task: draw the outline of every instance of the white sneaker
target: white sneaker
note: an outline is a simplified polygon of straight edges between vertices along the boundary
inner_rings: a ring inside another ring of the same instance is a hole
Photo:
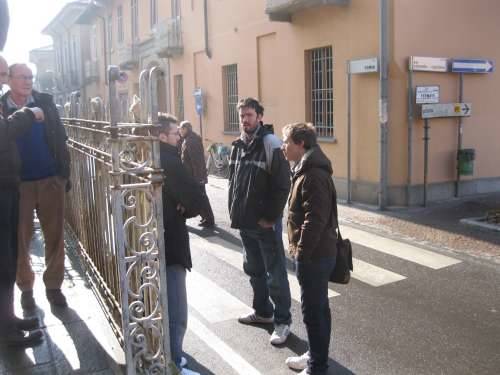
[[[253,312],[248,314],[240,316],[237,321],[243,324],[266,324],[273,323],[274,321],[273,317],[266,318],[256,314],[257,313]]]
[[[286,324],[278,324],[275,328],[273,334],[272,334],[270,339],[270,343],[274,345],[278,345],[283,344],[286,340],[290,333],[290,326]]]
[[[310,359],[310,354],[308,350],[307,352],[306,352],[300,356],[296,356],[288,357],[285,362],[287,366],[291,369],[298,370],[302,370],[307,368],[307,364],[309,359]]]
[[[187,364],[187,359],[185,357],[181,357],[180,366],[182,368],[184,368]]]
[[[181,375],[201,375],[200,373],[184,368],[181,371]]]

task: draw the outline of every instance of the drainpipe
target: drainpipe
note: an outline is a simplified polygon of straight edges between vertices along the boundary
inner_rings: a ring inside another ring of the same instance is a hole
[[[378,206],[380,210],[384,210],[387,205],[388,169],[388,83],[389,46],[388,33],[388,26],[389,0],[379,0],[379,17],[380,21],[379,28],[379,57],[380,63],[379,88],[379,111],[380,133],[380,176],[378,198]]]
[[[212,58],[212,54],[209,47],[208,34],[208,0],[204,0],[204,30],[205,46],[205,50],[207,57],[211,59]]]

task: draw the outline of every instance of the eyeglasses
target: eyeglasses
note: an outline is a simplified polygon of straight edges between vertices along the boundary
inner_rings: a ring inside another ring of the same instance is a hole
[[[10,78],[15,79],[16,79],[28,81],[33,81],[34,77],[32,76],[18,75],[20,76],[13,76]]]

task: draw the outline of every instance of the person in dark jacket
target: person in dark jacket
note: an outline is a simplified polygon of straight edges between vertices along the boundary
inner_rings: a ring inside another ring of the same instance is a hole
[[[271,344],[277,345],[285,342],[290,332],[291,316],[291,298],[282,239],[282,215],[290,185],[290,169],[280,149],[281,142],[262,122],[264,108],[255,98],[245,98],[238,103],[241,131],[241,137],[232,143],[229,165],[229,191],[228,202],[231,227],[240,230],[244,253],[244,271],[249,276],[254,295],[253,300],[254,312],[238,318],[239,322],[244,324],[263,323],[274,323],[275,328],[270,340]]]
[[[290,357],[285,361],[290,368],[298,370],[302,369],[301,375],[309,374],[320,375],[327,374],[329,346],[331,331],[331,317],[328,299],[328,281],[335,264],[336,255],[337,227],[334,208],[336,204],[336,192],[332,177],[332,164],[317,144],[315,128],[310,124],[296,123],[285,126],[283,130],[283,152],[287,160],[295,164],[292,170],[292,185],[288,201],[288,218],[287,222],[290,254],[295,259],[297,276],[301,290],[301,306],[309,344],[309,351],[298,357]]]
[[[64,278],[64,206],[65,194],[69,189],[70,162],[68,149],[66,143],[66,134],[55,105],[50,95],[33,91],[33,74],[26,64],[14,64],[9,67],[9,85],[11,90],[0,98],[4,118],[22,107],[40,107],[45,115],[44,121],[34,121],[29,132],[17,138],[16,142],[21,161],[21,170],[18,249],[17,284],[21,291],[21,304],[24,309],[33,309],[36,305],[33,295],[33,288],[35,276],[31,266],[30,245],[33,233],[33,209],[37,211],[44,237],[46,270],[43,275],[47,298],[52,305],[63,307],[67,305],[66,300],[60,289]]]
[[[39,108],[23,108],[13,113],[10,117],[4,118],[0,113],[0,341],[10,346],[32,346],[40,343],[43,337],[41,331],[36,330],[39,325],[38,318],[24,319],[16,317],[14,313],[14,287],[16,279],[17,261],[17,236],[19,201],[19,182],[20,162],[15,140],[30,130],[34,120],[44,120],[43,111]],[[4,58],[0,56],[0,86],[6,83],[8,75],[8,67]]]
[[[200,214],[201,218],[202,218],[199,224],[200,226],[209,228],[214,226],[214,215],[207,195],[205,186],[208,182],[207,175],[206,163],[204,154],[204,150],[202,138],[192,130],[192,124],[188,121],[181,121],[179,128],[181,139],[180,151],[182,163],[193,177],[202,187],[205,199]]]
[[[158,120],[160,127],[159,137],[160,141],[160,156],[161,166],[164,171],[165,178],[163,188],[163,207],[164,237],[166,257],[168,308],[171,357],[175,364],[180,368],[184,367],[188,361],[183,357],[182,345],[187,326],[187,313],[186,270],[191,270],[192,264],[189,241],[189,236],[186,224],[186,217],[192,217],[197,216],[203,199],[201,187],[197,181],[191,177],[182,164],[177,147],[180,137],[176,118],[170,115],[159,115]],[[192,371],[183,369],[183,374],[196,374]]]

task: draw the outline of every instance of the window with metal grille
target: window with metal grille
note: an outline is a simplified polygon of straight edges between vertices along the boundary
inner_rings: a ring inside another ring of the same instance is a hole
[[[184,120],[184,107],[183,84],[183,76],[181,75],[175,75],[174,78],[174,84],[175,106],[175,114],[177,118],[180,122]]]
[[[157,23],[158,21],[158,4],[157,0],[150,0],[150,25],[152,29]]]
[[[333,108],[334,108],[333,91],[333,58],[332,47],[331,46],[306,51],[306,108],[307,120],[313,123],[316,129],[318,137],[333,137],[334,133]]]
[[[238,88],[237,65],[237,64],[222,66],[223,84],[223,92],[224,114],[224,131],[233,132],[238,132],[239,128],[239,116],[236,108],[238,103]]]
[[[118,43],[123,43],[124,39],[124,35],[123,18],[123,8],[120,4],[117,9],[117,37]]]
[[[138,40],[139,38],[139,28],[138,21],[139,23],[138,4],[138,0],[131,0],[131,31],[132,41]]]

